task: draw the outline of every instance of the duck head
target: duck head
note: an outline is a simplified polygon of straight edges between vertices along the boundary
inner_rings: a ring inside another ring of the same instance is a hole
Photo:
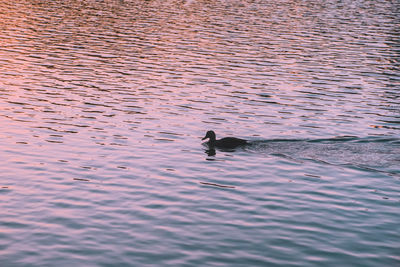
[[[214,131],[210,130],[211,131],[207,131],[206,136],[203,138],[201,139],[204,140],[208,138],[209,138],[209,141],[212,142],[216,140],[216,135]]]

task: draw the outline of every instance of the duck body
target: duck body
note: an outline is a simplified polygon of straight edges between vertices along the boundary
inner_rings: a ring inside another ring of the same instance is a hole
[[[245,145],[249,142],[248,141],[243,139],[232,137],[226,137],[218,140],[216,139],[216,135],[214,131],[208,131],[205,137],[201,140],[204,140],[208,138],[209,140],[207,143],[208,146],[212,148],[216,147],[219,148],[226,148],[230,149]]]

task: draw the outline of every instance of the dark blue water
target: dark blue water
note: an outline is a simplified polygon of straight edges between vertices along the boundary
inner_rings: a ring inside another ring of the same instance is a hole
[[[24,0],[13,2],[0,0],[0,248],[0,266],[335,266],[396,266],[400,264],[400,152],[400,31],[400,3],[396,1],[247,1],[209,0],[175,1],[56,1]],[[207,130],[214,130],[218,137],[235,136],[249,140],[249,145],[233,149],[216,149],[212,154],[201,140]]]

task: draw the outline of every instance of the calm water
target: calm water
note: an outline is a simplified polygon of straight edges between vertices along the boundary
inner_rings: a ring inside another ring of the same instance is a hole
[[[400,260],[400,1],[362,0],[293,1],[275,0],[211,0],[55,1],[28,0],[0,1],[0,266],[36,266],[398,266]],[[251,145],[232,151],[217,150],[213,156],[201,142],[201,137],[210,129],[216,130],[217,137],[233,136],[249,139]]]

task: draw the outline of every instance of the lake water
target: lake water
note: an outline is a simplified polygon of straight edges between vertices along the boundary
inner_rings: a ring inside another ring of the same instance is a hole
[[[400,1],[364,0],[291,1],[287,0],[155,0],[53,1],[31,0],[7,1],[0,0],[0,263],[2,267],[39,266],[400,266]],[[218,137],[233,136],[248,139],[250,145],[233,150],[217,150],[212,154],[200,139],[212,128]]]

